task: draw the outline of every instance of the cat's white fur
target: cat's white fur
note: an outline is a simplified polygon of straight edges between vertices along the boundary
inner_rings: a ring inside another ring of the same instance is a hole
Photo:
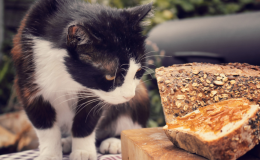
[[[66,50],[54,48],[50,42],[37,38],[33,38],[34,44],[33,51],[34,49],[35,75],[35,83],[39,86],[40,90],[36,95],[42,95],[45,100],[49,101],[56,111],[56,123],[51,129],[35,129],[40,140],[40,155],[36,160],[42,160],[47,159],[56,160],[61,160],[61,142],[60,129],[56,128],[63,128],[63,130],[70,131],[72,126],[72,122],[75,112],[74,108],[77,101],[77,93],[87,88],[74,81],[69,73],[68,73],[64,64],[64,58],[69,55]],[[136,87],[140,81],[135,78],[135,74],[140,67],[133,59],[130,59],[129,66],[124,83],[121,87],[117,87],[114,91],[106,92],[100,90],[88,89],[94,94],[106,102],[113,104],[117,104],[126,102],[134,96]],[[87,160],[96,158],[96,149],[94,144],[95,140],[95,135],[94,132],[90,136],[83,138],[72,138],[72,152],[70,156],[70,160],[82,159]],[[124,120],[124,122],[118,122],[118,127],[117,132],[123,129],[123,123],[130,124],[131,122],[126,121],[133,121],[129,118]],[[109,139],[102,145],[106,147],[108,143],[116,144],[111,146],[116,146],[120,142]],[[107,148],[103,147],[102,150],[107,150],[112,152],[122,150],[117,148]]]
[[[61,160],[62,158],[62,154],[61,139],[61,135],[60,130],[57,124],[55,123],[51,129],[47,129],[41,130],[36,129],[36,133],[38,137],[42,137],[39,140],[39,148],[41,152],[40,153],[39,157],[38,157],[34,160]]]
[[[136,123],[135,124],[129,116],[121,116],[117,119],[116,126],[117,126],[115,131],[116,133],[114,134],[119,135],[120,135],[123,130],[134,129],[138,129],[143,127],[140,124]]]
[[[116,154],[121,153],[121,140],[120,140],[116,138],[109,138],[105,140],[101,143],[99,151],[104,154],[107,153]]]
[[[72,153],[70,155],[70,159],[73,160],[96,160],[97,158],[96,148],[95,143],[95,130],[92,134],[86,137],[82,138],[72,138]]]
[[[107,102],[111,104],[117,104],[127,102],[125,101],[129,100],[135,96],[135,90],[137,85],[138,85],[140,81],[141,80],[135,79],[135,75],[138,69],[141,67],[140,64],[136,64],[136,62],[132,59],[130,59],[129,68],[127,73],[125,77],[124,83],[121,87],[117,87],[116,89],[111,92],[106,92],[101,90],[97,90],[91,89],[92,93],[93,92]]]

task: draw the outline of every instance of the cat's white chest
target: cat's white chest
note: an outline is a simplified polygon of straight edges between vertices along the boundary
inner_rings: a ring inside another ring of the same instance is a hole
[[[75,114],[74,110],[74,106],[75,106],[77,101],[77,97],[75,96],[59,95],[57,95],[50,99],[51,106],[52,105],[56,112],[56,122],[61,129],[62,132],[70,133],[72,125],[74,116]]]
[[[70,131],[72,124],[74,116],[74,110],[73,105],[76,105],[77,99],[77,93],[85,87],[76,82],[72,79],[70,74],[68,73],[64,64],[64,58],[68,56],[67,50],[61,49],[57,49],[52,47],[52,43],[48,41],[40,39],[35,37],[33,41],[34,41],[34,48],[33,46],[34,51],[35,71],[35,83],[39,86],[40,90],[37,94],[43,96],[44,100],[49,101],[56,112],[56,122],[58,126],[66,130]]]

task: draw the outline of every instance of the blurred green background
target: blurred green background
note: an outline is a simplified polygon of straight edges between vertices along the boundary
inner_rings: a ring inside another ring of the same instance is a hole
[[[3,32],[0,31],[0,99],[0,115],[9,112],[21,109],[21,105],[17,101],[15,94],[12,88],[13,84],[14,74],[15,73],[10,55],[10,51],[12,47],[12,38],[15,34],[22,18],[28,8],[35,0],[0,0],[0,28]],[[154,0],[153,3],[154,8],[153,9],[154,17],[145,20],[151,24],[144,30],[144,34],[147,34],[155,26],[168,20],[181,19],[196,17],[200,17],[231,14],[245,12],[249,12],[257,10],[260,10],[260,0]],[[149,127],[155,127],[164,125],[164,119],[160,101],[160,97],[156,85],[150,81],[151,77],[147,75],[148,76],[144,76],[144,80],[150,90],[149,93],[151,100],[151,115],[148,124]],[[130,7],[151,2],[151,0],[84,0],[93,3],[98,3],[118,8]],[[164,55],[163,48],[158,48],[155,43],[149,43],[157,54]],[[158,68],[161,64],[161,59],[158,57],[148,63],[152,63]],[[151,78],[154,78],[153,73]]]

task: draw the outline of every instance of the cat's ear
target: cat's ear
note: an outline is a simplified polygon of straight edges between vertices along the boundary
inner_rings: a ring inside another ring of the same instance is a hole
[[[77,45],[90,44],[95,40],[99,40],[99,38],[92,34],[90,30],[80,25],[73,25],[68,28],[67,41],[67,45],[71,47],[76,47]]]
[[[133,26],[137,25],[138,24],[148,15],[152,8],[152,3],[148,3],[148,4],[135,7],[127,9],[127,10],[130,14],[130,19],[133,24]]]

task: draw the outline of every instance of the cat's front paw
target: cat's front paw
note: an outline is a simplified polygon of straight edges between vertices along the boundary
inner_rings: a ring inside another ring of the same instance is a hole
[[[56,156],[45,155],[41,155],[38,157],[33,159],[36,160],[62,160],[62,157],[60,156],[54,155]]]
[[[70,155],[70,160],[97,160],[97,155],[96,151],[94,152],[90,152],[83,150],[74,150]]]
[[[102,142],[99,149],[101,150],[99,151],[103,154],[107,153],[114,154],[121,153],[121,140],[116,138],[109,138],[103,141]]]

